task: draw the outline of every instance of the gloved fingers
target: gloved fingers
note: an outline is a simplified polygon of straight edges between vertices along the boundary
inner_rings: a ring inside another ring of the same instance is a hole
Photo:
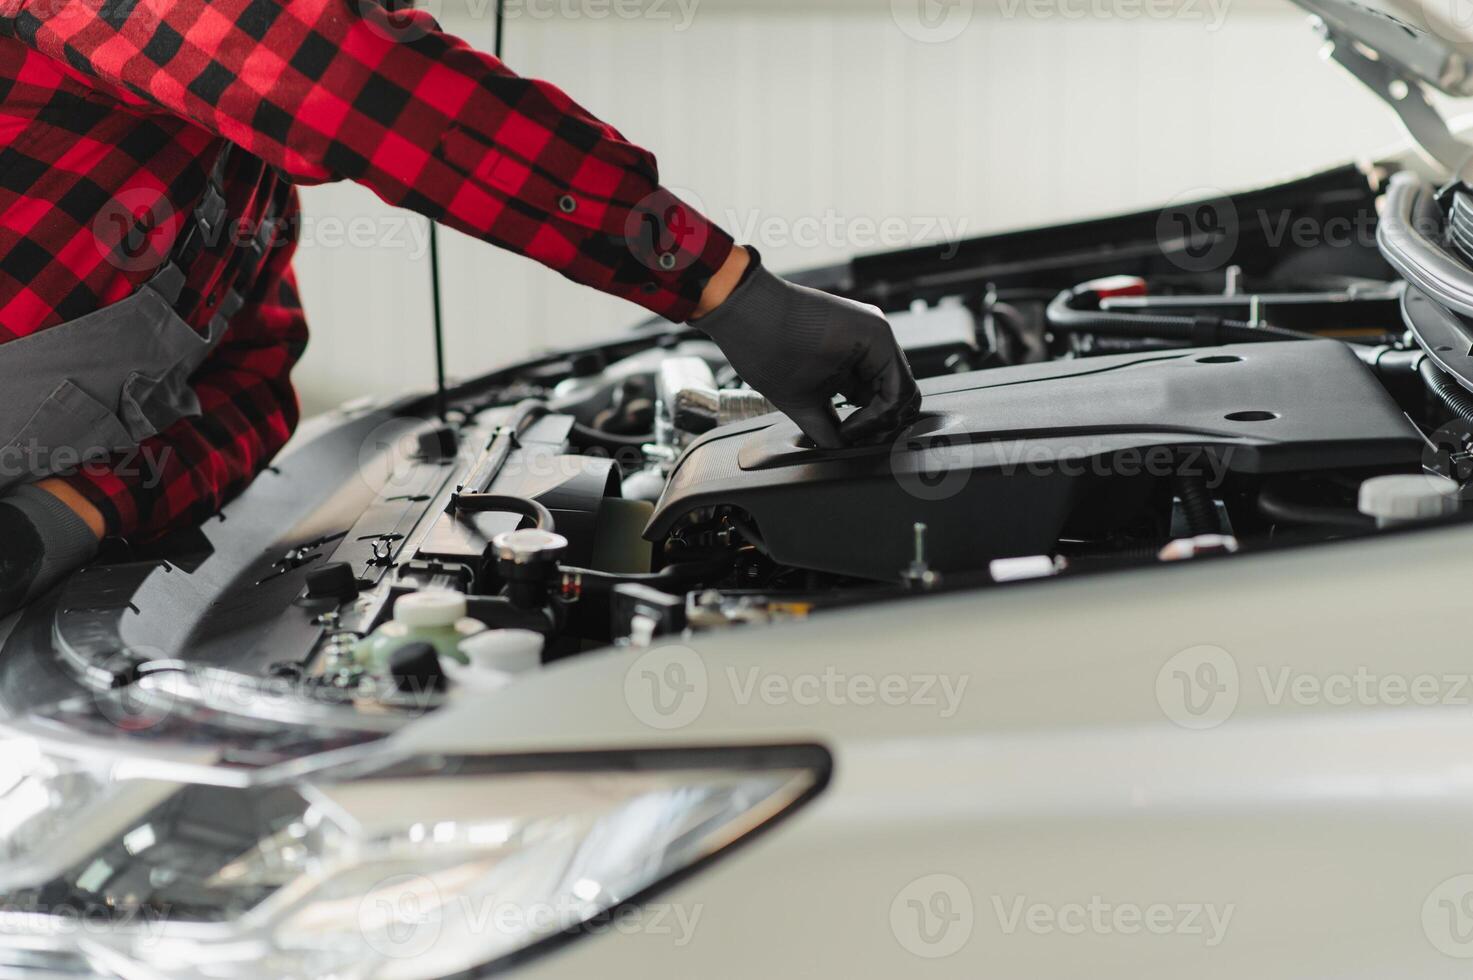
[[[817,447],[824,449],[838,449],[844,447],[844,441],[840,435],[837,413],[830,401],[825,400],[800,406],[779,406]]]
[[[876,363],[883,354],[876,355],[874,360],[867,358],[857,370],[863,372],[875,370],[867,384],[870,394],[860,410],[849,416],[841,426],[840,434],[848,443],[861,442],[893,434],[919,414],[921,396],[902,354],[896,349],[891,355]]]

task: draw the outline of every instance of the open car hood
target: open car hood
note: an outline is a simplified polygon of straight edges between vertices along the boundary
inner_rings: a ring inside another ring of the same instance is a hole
[[[1352,39],[1375,51],[1381,59],[1392,62],[1403,72],[1451,96],[1473,96],[1473,5],[1463,0],[1291,0],[1297,5],[1322,19],[1331,30]]]

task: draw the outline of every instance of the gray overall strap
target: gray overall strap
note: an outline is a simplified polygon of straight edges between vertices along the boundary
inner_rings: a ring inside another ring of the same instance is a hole
[[[163,266],[128,298],[69,321],[0,346],[0,370],[7,381],[0,389],[0,490],[73,470],[88,462],[121,453],[135,457],[132,465],[146,465],[134,451],[141,442],[185,417],[198,416],[202,408],[188,380],[225,336],[231,318],[239,311],[263,263],[266,245],[260,233],[243,249],[226,292],[203,337],[180,316],[177,308],[185,283],[185,265],[203,249],[218,245],[227,219],[223,179],[230,146],[226,144],[213,165],[206,190],[193,213],[190,225]],[[269,170],[262,179],[275,179]]]

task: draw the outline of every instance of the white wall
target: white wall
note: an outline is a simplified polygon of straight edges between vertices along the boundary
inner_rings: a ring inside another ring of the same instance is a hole
[[[660,158],[666,184],[693,191],[709,212],[741,238],[755,238],[775,268],[798,268],[876,249],[884,222],[901,243],[988,231],[1160,203],[1199,187],[1234,188],[1344,160],[1401,137],[1391,113],[1317,52],[1319,45],[1297,9],[1276,0],[1172,0],[1180,9],[1163,12],[1161,0],[816,0],[512,0],[506,59],[518,72],[553,80]],[[431,379],[428,276],[422,221],[392,212],[361,187],[338,185],[304,191],[309,219],[298,269],[315,336],[296,377],[309,412],[363,393],[393,392]],[[581,288],[534,264],[448,232],[443,256],[451,373],[465,377],[547,346],[590,339],[642,317],[641,309]],[[916,40],[896,23],[917,2],[946,4],[971,17],[958,37],[940,44]],[[489,50],[493,31],[484,0],[434,0],[431,7],[448,29]],[[337,241],[350,230],[359,244]]]

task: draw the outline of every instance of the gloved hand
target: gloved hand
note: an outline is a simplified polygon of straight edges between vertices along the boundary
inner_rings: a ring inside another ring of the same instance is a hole
[[[54,495],[35,486],[22,486],[0,499],[0,617],[7,615],[50,588],[66,574],[81,566],[96,554],[98,538],[80,516]]]
[[[785,281],[760,266],[760,255],[748,248],[754,267],[718,308],[691,323],[716,342],[741,377],[799,425],[816,446],[830,449],[889,436],[917,417],[922,400],[910,368],[887,320],[878,309]],[[860,408],[840,424],[831,399],[836,392]]]

